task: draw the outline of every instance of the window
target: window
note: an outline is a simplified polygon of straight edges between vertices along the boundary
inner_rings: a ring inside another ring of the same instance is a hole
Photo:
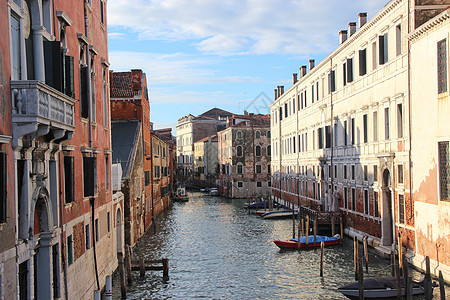
[[[379,196],[378,192],[374,192],[374,217],[380,217],[379,208]]]
[[[389,138],[389,108],[385,108],[384,110],[385,124],[385,140],[388,140]]]
[[[343,85],[345,86],[347,83],[347,63],[345,63],[347,62],[343,63]]]
[[[87,93],[88,91],[88,87],[90,75],[88,72],[88,68],[87,65],[82,64],[81,66],[80,64],[80,81],[81,79],[80,86],[80,96],[81,114],[82,118],[89,118],[89,97]],[[82,57],[81,55],[80,53],[80,57]]]
[[[95,219],[95,239],[97,243],[99,240],[99,223],[98,219],[99,218]]]
[[[355,211],[356,211],[356,192],[355,188],[352,188],[351,195],[352,206],[351,209]]]
[[[351,142],[353,146],[355,144],[355,140],[356,134],[355,136],[356,131],[355,124],[355,118],[351,118]]]
[[[367,215],[369,215],[369,197],[368,190],[364,190],[364,213]]]
[[[311,89],[311,93],[312,103],[314,103],[315,99],[314,100],[315,95],[314,90],[314,84],[312,84]]]
[[[2,152],[0,152],[0,223],[5,223],[7,220],[7,170],[7,166],[6,153]]]
[[[333,69],[328,75],[328,89],[329,95],[332,91],[333,93],[336,89],[335,78],[335,72]]]
[[[375,112],[377,111],[373,112],[373,140],[375,143],[378,139],[378,121],[377,112]]]
[[[267,166],[268,170],[268,174],[271,174],[271,165],[269,165]]]
[[[347,177],[347,165],[344,165],[343,168],[343,179],[345,180],[349,179]]]
[[[377,165],[374,165],[373,168],[373,181],[376,182],[378,181],[378,169]]]
[[[103,0],[100,0],[100,20],[102,24],[105,24],[104,13],[104,4]]]
[[[346,187],[344,187],[344,208],[347,209],[348,209],[348,188]]]
[[[109,233],[111,230],[111,223],[110,212],[107,212],[107,232]]]
[[[257,187],[260,188],[262,187],[262,182],[258,181],[257,183]]]
[[[243,165],[242,164],[238,164],[237,167],[237,174],[243,174]]]
[[[403,119],[402,104],[398,104],[397,107],[397,130],[398,138],[402,138],[403,136]]]
[[[323,130],[325,129],[321,128],[318,128],[318,143],[319,149],[323,149],[324,147],[324,135]]]
[[[150,183],[150,171],[145,171],[144,175],[145,179],[145,186],[148,186]]]
[[[256,166],[256,172],[257,174],[261,174],[262,170],[262,166],[259,164],[257,165]]]
[[[333,174],[335,179],[337,179],[337,165],[334,165],[334,174]]]
[[[438,94],[442,93],[447,92],[447,60],[446,39],[442,40],[437,43],[437,57],[438,83],[437,81],[438,87]]]
[[[364,143],[367,143],[368,141],[368,118],[367,114],[364,114],[363,117],[363,137]]]
[[[400,164],[397,166],[397,170],[398,182],[399,184],[403,184],[404,181],[402,180],[404,179],[403,176],[403,166],[404,165]]]
[[[399,215],[399,223],[404,224],[405,222],[405,208],[404,195],[398,195],[398,199]]]
[[[282,112],[283,114],[282,108],[283,107],[279,107],[279,118],[281,122],[283,119],[283,115]]]
[[[319,82],[316,82],[316,90],[317,102],[319,99]]]
[[[256,154],[256,156],[261,156],[261,146],[257,145],[255,150]]]
[[[107,72],[106,67],[103,67],[103,106],[104,118],[103,123],[104,127],[108,127],[108,107],[107,88]]]
[[[238,157],[242,157],[243,155],[243,147],[239,145],[238,147],[237,145],[236,152],[236,153]]]
[[[439,142],[438,146],[439,150],[439,171],[440,191],[440,200],[445,201],[450,200],[450,160],[449,141],[445,142]]]
[[[331,126],[329,125],[325,127],[325,147],[327,148],[331,148],[331,135],[332,137],[331,130]]]
[[[288,116],[288,103],[285,103],[284,106],[285,114],[285,118],[289,117]]]
[[[242,132],[241,131],[237,131],[236,136],[237,139],[242,139]]]
[[[73,239],[72,235],[69,235],[67,238],[67,255],[68,263],[70,266],[73,262]]]
[[[296,144],[295,137],[296,136],[292,137],[292,143],[293,149],[293,153],[296,153]]]
[[[402,39],[401,34],[402,34],[401,30],[401,26],[400,24],[396,26],[396,56],[397,56],[401,55],[402,49]]]
[[[243,187],[243,183],[244,182],[241,181],[237,182],[237,186],[238,188],[242,188]]]
[[[106,190],[108,191],[110,188],[110,168],[109,155],[106,155],[105,158],[105,170]]]
[[[364,171],[364,181],[367,182],[368,180],[368,166],[366,165],[365,164],[363,169]]]
[[[260,131],[256,131],[255,133],[255,137],[258,139],[261,138],[261,134]]]
[[[380,35],[379,38],[379,48],[378,46],[379,52],[379,64],[382,65],[388,62],[388,35],[386,32],[384,35]]]
[[[97,192],[97,164],[96,157],[90,157],[84,156],[83,159],[83,173],[84,193],[84,197],[94,196]]]
[[[349,83],[353,82],[353,58],[349,58],[348,60],[347,58],[347,82]]]
[[[271,156],[271,145],[268,145],[267,148],[267,156]]]
[[[85,243],[86,249],[90,249],[91,247],[90,230],[90,225],[88,224],[86,225],[85,226]]]
[[[360,76],[364,76],[367,72],[367,60],[366,49],[362,49],[364,50],[359,50],[359,74]]]
[[[270,137],[271,139],[271,131],[269,131],[271,130],[267,131],[266,137],[269,139]]]
[[[348,131],[347,120],[345,120],[344,123],[344,145],[347,145],[348,141]]]
[[[350,179],[355,180],[355,174],[356,176],[355,171],[355,165],[352,165],[351,168],[351,174],[352,178]]]
[[[372,43],[372,70],[375,70],[377,66],[377,48],[376,41]]]
[[[11,80],[21,80],[21,41],[20,24],[19,17],[14,14],[11,14],[11,46],[12,54],[11,52],[12,58],[12,67]]]

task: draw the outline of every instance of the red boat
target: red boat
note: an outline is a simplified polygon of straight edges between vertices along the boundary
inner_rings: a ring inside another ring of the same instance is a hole
[[[337,245],[340,244],[341,240],[339,235],[336,235],[332,237],[324,236],[316,236],[316,246],[320,246],[320,243],[323,242],[325,246]],[[283,241],[277,240],[273,242],[281,249],[298,249],[298,240],[297,238],[287,241]],[[300,248],[314,247],[314,236],[308,236],[308,244],[306,244],[306,238],[307,237],[303,236],[300,239]]]

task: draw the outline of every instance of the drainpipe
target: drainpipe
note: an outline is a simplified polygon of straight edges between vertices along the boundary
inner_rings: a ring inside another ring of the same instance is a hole
[[[412,127],[411,121],[412,111],[411,100],[410,85],[411,87],[410,79],[411,81],[410,75],[411,71],[410,69],[411,61],[410,50],[411,44],[410,46],[410,41],[408,38],[407,43],[407,88],[408,109],[409,111],[408,121],[409,139],[409,150],[408,152],[409,166],[410,200],[410,211],[409,220],[413,219],[413,199],[412,174],[413,170],[412,157],[412,130],[411,125]],[[410,15],[410,0],[407,4],[408,6],[408,37],[411,31],[410,26],[411,26]]]
[[[89,112],[88,127],[89,125],[89,146],[91,149],[93,145],[92,136],[92,106],[91,83],[91,68],[90,61],[89,45],[85,45],[86,49],[86,57],[88,78],[87,89],[88,102]],[[97,289],[100,290],[97,261],[96,252],[96,240],[94,239],[93,247],[94,261],[96,279],[97,285]],[[92,236],[95,237],[95,199],[93,196],[90,201],[92,216]],[[88,22],[87,10],[86,6],[86,2],[84,7],[85,27],[85,34],[88,40],[89,39]],[[91,152],[91,157],[93,155]]]

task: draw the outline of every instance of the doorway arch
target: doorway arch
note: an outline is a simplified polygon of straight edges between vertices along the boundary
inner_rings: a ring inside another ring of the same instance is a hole
[[[393,223],[392,202],[391,179],[390,171],[387,167],[383,172],[382,177],[382,233],[382,237],[381,244],[384,246],[388,246],[392,245],[393,241]]]

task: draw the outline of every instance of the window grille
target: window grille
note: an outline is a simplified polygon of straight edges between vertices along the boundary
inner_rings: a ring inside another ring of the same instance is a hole
[[[450,201],[450,160],[449,142],[439,142],[439,165],[440,185],[440,199],[446,201]]]
[[[438,67],[438,94],[442,93],[447,92],[447,64],[446,43],[446,39],[439,41],[437,45]]]

